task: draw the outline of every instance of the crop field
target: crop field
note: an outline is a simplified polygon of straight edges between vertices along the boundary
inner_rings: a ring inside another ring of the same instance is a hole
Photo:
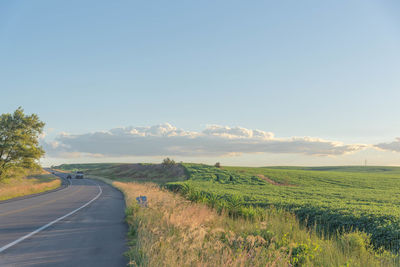
[[[293,212],[302,223],[326,235],[334,235],[338,232],[357,230],[363,231],[371,235],[372,244],[377,248],[383,247],[393,251],[399,251],[400,244],[400,168],[392,167],[319,167],[315,168],[279,167],[252,168],[248,167],[227,167],[217,168],[212,166],[197,164],[183,164],[189,180],[168,183],[167,187],[171,190],[179,191],[192,200],[203,202],[218,209],[230,210],[232,215],[239,215],[247,217],[256,216],[258,210],[271,206]]]
[[[174,164],[166,166],[162,164],[73,164],[57,166],[56,168],[71,171],[81,170],[91,178],[103,179],[124,191],[127,204],[128,223],[131,229],[129,256],[139,266],[150,266],[154,265],[175,266],[200,261],[205,266],[215,266],[230,259],[238,263],[229,266],[392,266],[399,266],[398,243],[399,219],[396,198],[396,189],[400,179],[400,168],[384,167],[320,167],[316,168],[284,167],[253,168],[245,167],[217,167],[200,164]],[[149,208],[140,209],[132,199],[143,194],[149,198]],[[184,198],[167,191],[163,188],[180,193]],[[215,253],[215,244],[222,251]],[[175,257],[179,262],[167,262]],[[254,243],[255,238],[262,243]],[[210,244],[211,250],[205,250]],[[168,245],[162,240],[168,240]]]

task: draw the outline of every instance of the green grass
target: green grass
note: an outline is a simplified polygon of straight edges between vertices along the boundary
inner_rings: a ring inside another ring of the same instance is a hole
[[[264,168],[275,169],[284,169],[297,170],[320,171],[325,171],[346,172],[369,173],[381,173],[400,174],[400,167],[377,166],[333,166],[311,167],[307,167],[287,166],[276,166],[272,167],[266,167]]]
[[[375,248],[383,247],[395,251],[400,250],[400,168],[392,167],[289,167],[260,168],[238,167],[226,167],[219,169],[211,166],[196,164],[184,164],[190,180],[179,182],[170,183],[166,186],[173,190],[179,190],[189,196],[193,200],[205,202],[220,209],[230,209],[232,215],[253,216],[257,213],[257,208],[263,208],[271,206],[293,212],[302,223],[310,227],[315,227],[318,232],[327,235],[335,235],[339,232],[346,232],[358,230],[368,233]],[[277,183],[272,184],[259,176],[262,175]]]

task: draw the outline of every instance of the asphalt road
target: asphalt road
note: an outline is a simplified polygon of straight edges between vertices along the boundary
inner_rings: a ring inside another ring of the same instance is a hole
[[[124,212],[125,206],[122,193],[101,181],[86,179],[71,179],[71,185],[61,190],[33,197],[0,204],[0,266],[105,266],[110,267],[127,265],[127,261],[123,254],[126,250],[126,237],[127,227],[124,221]],[[64,174],[56,173],[60,176],[67,176]]]

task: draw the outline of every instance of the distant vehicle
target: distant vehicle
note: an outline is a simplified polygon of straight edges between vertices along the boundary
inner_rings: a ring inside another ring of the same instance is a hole
[[[75,175],[75,178],[78,179],[83,179],[84,177],[84,175],[82,171],[77,171]]]
[[[69,173],[67,176],[67,179],[71,179],[72,177]]]

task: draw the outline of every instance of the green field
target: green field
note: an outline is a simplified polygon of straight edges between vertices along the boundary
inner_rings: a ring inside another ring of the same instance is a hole
[[[200,164],[176,164],[169,166],[161,164],[74,164],[59,166],[55,168],[72,171],[81,170],[90,176],[106,177],[118,182],[120,186],[135,186],[141,188],[137,182],[146,182],[143,186],[152,186],[148,182],[155,182],[173,191],[178,192],[193,202],[200,202],[209,206],[224,219],[224,227],[244,239],[253,236],[261,236],[267,245],[259,248],[264,251],[272,251],[295,266],[399,266],[399,259],[398,255],[400,220],[398,204],[398,187],[400,183],[400,167],[264,167],[260,168],[240,167],[217,167]],[[247,255],[247,245],[232,243],[231,249],[242,252]],[[233,227],[232,223],[242,222],[244,227]],[[208,230],[212,233],[220,229],[214,225]],[[171,205],[167,218],[176,212]],[[142,189],[133,189],[132,194],[140,194]],[[173,230],[169,229],[163,238],[167,237]],[[226,241],[223,236],[219,240]],[[206,253],[206,257],[214,257]]]
[[[326,235],[335,234],[339,231],[361,230],[370,234],[375,247],[384,247],[393,251],[398,251],[400,247],[400,168],[394,167],[270,167],[257,168],[241,167],[230,167],[216,168],[212,166],[197,164],[183,164],[189,179],[185,181],[175,182],[167,184],[168,188],[182,192],[193,200],[205,202],[213,206],[233,209],[232,213],[246,216],[255,212],[251,207],[265,207],[272,206],[290,211],[296,214],[301,222],[315,228]]]
[[[258,211],[271,206],[293,212],[301,222],[325,235],[334,235],[338,232],[360,230],[371,235],[371,239],[376,248],[382,247],[398,252],[400,244],[400,167],[372,167],[356,166],[326,167],[226,167],[218,168],[211,166],[199,164],[182,164],[183,171],[178,169],[182,167],[177,163],[177,168],[164,168],[160,165],[144,164],[70,164],[57,167],[69,171],[82,170],[86,173],[124,181],[154,181],[160,184],[165,184],[171,190],[179,191],[187,196],[190,200],[204,202],[220,210],[229,210],[232,216],[256,217]]]

